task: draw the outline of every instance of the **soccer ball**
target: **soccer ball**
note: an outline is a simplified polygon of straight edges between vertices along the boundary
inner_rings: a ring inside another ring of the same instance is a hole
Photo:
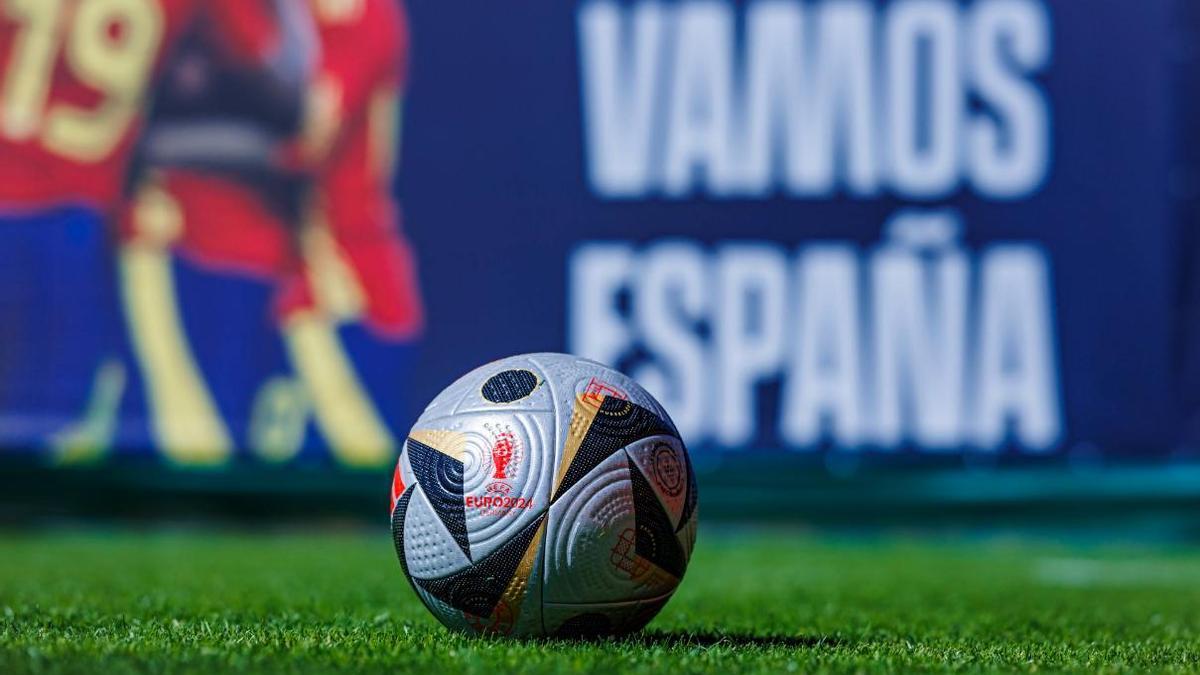
[[[400,455],[391,491],[393,541],[404,573],[427,608],[448,628],[473,633],[494,633],[518,636],[613,636],[641,629],[664,607],[684,575],[696,535],[697,492],[694,474],[683,441],[661,405],[631,379],[598,363],[563,354],[542,353],[511,357],[480,367],[456,381],[435,398],[415,424]]]

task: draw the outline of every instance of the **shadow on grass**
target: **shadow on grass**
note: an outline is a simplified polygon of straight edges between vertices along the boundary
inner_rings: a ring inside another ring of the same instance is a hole
[[[727,647],[741,649],[776,649],[780,648],[803,649],[833,648],[843,644],[843,640],[829,636],[764,636],[733,632],[723,633],[708,631],[651,631],[616,637],[603,635],[581,636],[563,636],[535,638],[531,641],[551,644],[570,645],[608,643],[615,642],[626,645],[672,649]]]
[[[637,634],[625,638],[626,642],[640,646],[673,648],[699,647],[708,648],[721,646],[762,649],[781,648],[803,649],[830,648],[839,646],[842,642],[838,637],[801,635],[795,636],[764,636],[739,633],[695,632],[680,631],[666,632],[651,631]]]

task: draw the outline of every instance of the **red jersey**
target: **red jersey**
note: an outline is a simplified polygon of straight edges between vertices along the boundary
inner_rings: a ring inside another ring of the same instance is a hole
[[[236,178],[181,169],[162,170],[154,187],[168,195],[183,225],[175,240],[177,252],[212,269],[277,279],[279,286],[278,308],[282,319],[320,306],[342,319],[361,319],[379,334],[404,339],[420,331],[423,315],[413,255],[400,230],[393,193],[394,157],[398,142],[399,104],[407,51],[407,28],[398,0],[310,0],[320,43],[320,61],[312,86],[304,141],[285,152],[288,166],[313,176],[313,204],[307,223],[283,223],[252,189]],[[135,221],[139,209],[134,204],[122,220],[124,237],[135,240],[141,233]]]
[[[343,2],[312,0],[322,53],[311,98],[311,113],[305,141],[306,158],[315,166],[325,216],[336,230],[350,231],[390,229],[393,225],[392,184],[400,99],[406,65],[407,28],[397,0],[350,0]]]
[[[261,63],[275,50],[279,38],[269,0],[0,0],[0,208],[34,210],[66,203],[87,203],[106,210],[116,203],[145,110],[147,94],[167,54],[191,23],[205,14],[219,27],[223,51],[238,61]]]
[[[315,173],[317,221],[325,226],[361,281],[369,321],[375,329],[398,336],[414,334],[421,326],[422,312],[412,255],[401,233],[393,195],[401,96],[407,67],[408,41],[407,23],[398,0],[311,0],[321,48],[321,56],[310,104],[311,113],[303,150]]]

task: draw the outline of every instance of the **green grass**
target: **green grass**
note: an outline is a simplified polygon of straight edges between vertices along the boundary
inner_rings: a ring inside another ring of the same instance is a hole
[[[755,535],[705,531],[681,591],[643,635],[616,642],[516,641],[470,638],[445,632],[424,610],[403,579],[386,534],[225,535],[208,533],[0,535],[0,673],[313,672],[391,673],[402,672],[645,672],[919,671],[959,669],[989,671],[1200,671],[1200,552],[1070,547],[996,541],[934,544],[890,539],[831,542],[784,530]]]

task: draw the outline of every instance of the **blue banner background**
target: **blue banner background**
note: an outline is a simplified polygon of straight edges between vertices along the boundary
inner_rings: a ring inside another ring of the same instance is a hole
[[[971,251],[998,241],[1039,242],[1053,264],[1053,299],[1065,434],[1059,448],[1091,448],[1143,457],[1163,455],[1178,439],[1177,383],[1172,378],[1177,273],[1185,252],[1178,247],[1170,190],[1172,148],[1171,5],[1163,0],[1082,3],[1063,0],[1046,4],[1051,18],[1052,57],[1037,79],[1049,100],[1051,164],[1046,182],[1033,196],[1014,202],[987,201],[964,189],[933,202],[912,202],[887,193],[871,199],[719,198],[605,200],[588,184],[576,4],[471,5],[469,19],[442,3],[412,2],[413,55],[400,184],[406,225],[418,253],[430,318],[413,398],[422,402],[474,365],[513,353],[567,349],[568,257],[581,241],[653,241],[676,236],[710,244],[727,240],[767,240],[789,247],[820,241],[852,241],[869,248],[880,240],[882,224],[903,206],[952,206],[963,215],[965,244]]]

